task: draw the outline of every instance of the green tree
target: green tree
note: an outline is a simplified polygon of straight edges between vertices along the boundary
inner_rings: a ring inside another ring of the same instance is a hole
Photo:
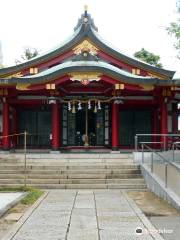
[[[139,59],[142,60],[142,61],[154,66],[161,68],[162,68],[162,64],[160,62],[160,56],[154,54],[150,52],[149,52],[143,48],[141,50],[134,53],[134,56]]]
[[[169,26],[165,29],[167,30],[169,35],[173,36],[175,39],[174,47],[176,48],[178,52],[177,56],[180,60],[180,19],[177,19],[177,22],[171,22]],[[177,0],[177,12],[180,13],[180,0]]]
[[[39,51],[35,48],[31,48],[27,47],[29,48],[25,48],[23,54],[22,56],[21,54],[21,58],[23,61],[27,61],[35,57],[39,54]],[[22,63],[22,61],[20,60],[16,60],[18,59],[15,60],[16,64]]]

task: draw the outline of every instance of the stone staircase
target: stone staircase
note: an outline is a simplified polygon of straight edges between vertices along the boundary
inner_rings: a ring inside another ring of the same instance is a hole
[[[27,185],[39,188],[76,189],[146,189],[146,185],[140,171],[140,167],[132,161],[132,154],[113,154],[107,153],[103,154],[93,153],[88,154],[86,153],[65,154],[62,153],[58,154],[27,154]],[[16,187],[24,184],[24,154],[0,154],[0,187]]]

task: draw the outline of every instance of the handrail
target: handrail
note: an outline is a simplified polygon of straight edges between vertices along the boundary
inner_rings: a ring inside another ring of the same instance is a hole
[[[161,143],[164,143],[164,151],[165,149],[165,144],[166,146],[165,137],[180,137],[180,134],[136,134],[135,137],[135,151],[138,151],[138,137],[142,136],[146,137],[144,136],[160,136],[164,137],[164,142]],[[156,143],[155,141],[154,143]]]
[[[180,143],[180,142],[174,142],[172,146],[173,156],[173,163],[175,159],[175,154],[174,153],[175,149],[175,145],[179,145]]]
[[[27,135],[31,135],[29,134],[25,131],[23,132],[25,133],[17,133],[8,135],[0,136],[0,139],[11,137],[16,136],[20,136],[20,135],[24,136],[24,185],[26,188],[27,184]]]
[[[180,167],[177,165],[173,163],[168,160],[163,156],[159,153],[155,151],[146,144],[149,142],[140,142],[142,149],[142,162],[144,165],[144,147],[146,147],[149,151],[150,149],[151,155],[151,172],[153,172],[154,162],[153,154],[154,154],[158,155],[162,160],[163,158],[163,162],[165,163],[165,186],[167,189],[167,168],[168,164],[174,167],[179,171],[180,171]],[[179,141],[178,143],[180,143]]]

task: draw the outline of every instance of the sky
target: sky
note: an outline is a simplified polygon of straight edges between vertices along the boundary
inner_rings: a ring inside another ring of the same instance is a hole
[[[176,0],[103,0],[27,0],[0,0],[0,38],[3,54],[3,64],[7,66],[14,65],[16,59],[20,59],[25,47],[31,47],[36,48],[42,53],[52,49],[65,40],[73,33],[73,29],[76,25],[79,17],[84,11],[84,5],[88,5],[88,11],[94,19],[96,25],[99,33],[104,39],[123,52],[129,55],[133,55],[135,51],[139,51],[142,47],[149,51],[161,56],[161,61],[164,68],[171,70],[179,71],[178,76],[180,76],[180,60],[176,59],[177,51],[173,48],[174,39],[167,34],[166,28],[170,22],[177,20],[178,16],[176,12]]]

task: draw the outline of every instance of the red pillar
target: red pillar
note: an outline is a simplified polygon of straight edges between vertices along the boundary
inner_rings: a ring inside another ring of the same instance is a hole
[[[166,104],[165,99],[162,99],[160,107],[161,117],[161,134],[167,134],[168,132],[168,117],[167,102]],[[164,142],[164,139],[166,142],[167,138],[161,137],[161,142]],[[165,145],[166,147],[166,144]]]
[[[119,149],[119,115],[118,117],[119,113],[119,105],[114,103],[113,101],[112,106],[112,151],[113,149],[115,151]]]
[[[158,131],[158,110],[156,107],[152,112],[152,134],[156,134],[160,133]],[[158,142],[158,136],[153,136],[152,139],[153,142]],[[153,147],[159,146],[160,145],[154,144],[153,143]]]
[[[7,102],[3,102],[3,112],[2,110],[3,114],[3,136],[8,136],[9,134],[10,127],[9,124],[9,104]],[[3,148],[4,150],[8,150],[10,146],[10,138],[8,137],[3,137],[2,141],[3,143]]]
[[[52,150],[59,150],[60,144],[60,119],[59,115],[60,113],[59,108],[59,104],[57,103],[53,104],[52,105]]]
[[[14,107],[13,112],[13,134],[18,134],[18,116],[17,111]],[[15,146],[16,148],[18,141],[18,136],[15,135],[13,139],[14,148]]]

